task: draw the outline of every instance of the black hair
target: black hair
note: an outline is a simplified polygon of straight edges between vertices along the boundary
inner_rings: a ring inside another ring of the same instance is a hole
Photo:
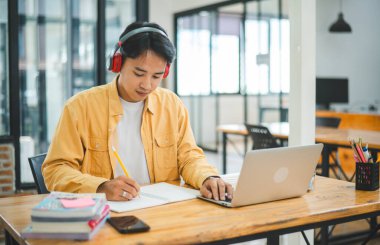
[[[151,50],[161,57],[166,60],[167,63],[171,64],[174,60],[176,51],[174,46],[168,37],[156,32],[143,32],[134,35],[129,38],[124,42],[120,48],[120,51],[123,57],[123,64],[126,58],[136,58],[147,51],[147,50]],[[166,31],[162,27],[155,23],[141,22],[134,22],[126,27],[126,28],[120,36],[119,39],[126,34],[131,31],[138,28],[143,27],[152,27],[163,31],[166,35]]]

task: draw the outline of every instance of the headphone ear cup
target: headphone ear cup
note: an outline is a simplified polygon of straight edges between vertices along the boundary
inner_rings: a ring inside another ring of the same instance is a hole
[[[121,71],[122,61],[122,54],[120,53],[115,53],[111,58],[110,62],[110,66],[109,70],[110,70],[115,73],[119,73]]]
[[[170,68],[170,64],[167,64],[165,70],[163,77],[164,78],[166,78],[168,76]]]

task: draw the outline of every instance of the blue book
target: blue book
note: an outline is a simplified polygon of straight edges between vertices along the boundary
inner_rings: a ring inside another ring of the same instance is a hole
[[[69,220],[66,218],[43,218],[40,220],[33,220],[33,218],[31,223],[33,231],[34,232],[55,233],[64,231],[65,232],[74,233],[78,233],[89,232],[93,229],[106,217],[108,217],[110,212],[109,205],[106,205],[103,210],[101,214],[97,215],[91,219],[83,220],[75,220],[76,218],[70,218],[74,220]]]
[[[82,193],[84,194],[57,192],[52,192],[37,205],[33,207],[31,212],[32,220],[35,220],[41,218],[50,218],[50,220],[59,219],[66,219],[66,221],[75,218],[79,220],[89,220],[93,218],[98,214],[102,212],[107,202],[106,197],[104,193]],[[67,199],[90,198],[94,199],[94,205],[83,207],[65,208],[62,203],[60,199]]]

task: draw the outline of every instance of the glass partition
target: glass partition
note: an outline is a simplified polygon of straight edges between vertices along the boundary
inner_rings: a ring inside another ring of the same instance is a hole
[[[259,122],[278,121],[287,121],[287,115],[286,102],[284,95],[289,93],[290,81],[290,34],[287,4],[286,0],[281,1],[275,0],[268,0],[264,1],[254,1],[246,3],[245,40],[245,85],[247,94],[257,96],[258,100],[258,114]],[[265,114],[269,115],[268,119]]]
[[[211,89],[210,87],[211,69],[210,65],[211,63],[211,48],[211,26],[214,13],[204,11],[198,14],[181,18],[180,17],[177,23],[177,41],[178,45],[177,52],[177,73],[178,75],[177,90],[180,95],[200,95],[209,94]]]
[[[246,52],[246,80],[247,92],[252,94],[289,93],[289,87],[290,78],[289,69],[289,40],[290,36],[289,23],[286,13],[280,11],[279,1],[275,0],[266,0],[268,1],[250,2],[247,3],[247,13],[245,25],[246,35],[245,34]]]
[[[106,0],[106,13],[105,30],[106,36],[105,34],[106,40],[105,38],[106,46],[106,63],[108,67],[108,62],[110,54],[113,52],[115,44],[117,43],[120,35],[124,30],[127,26],[136,20],[136,14],[135,16],[136,11],[135,0]],[[115,74],[110,71],[107,71],[106,76],[106,83],[111,82],[115,75]]]
[[[235,94],[240,92],[240,76],[241,64],[239,54],[241,50],[241,39],[243,7],[243,3],[239,3],[209,11],[202,11],[195,14],[177,18],[177,31],[176,35],[177,43],[177,91],[180,96],[193,95],[206,95],[222,93],[233,93]]]
[[[71,28],[70,36],[71,43],[69,42],[71,53],[71,58],[72,62],[71,66],[72,72],[71,84],[72,88],[72,94],[75,94],[85,89],[87,89],[97,84],[97,79],[95,65],[96,48],[97,42],[96,44],[97,12],[97,0],[82,0],[80,1],[73,1],[71,7],[72,11]]]
[[[240,51],[242,47],[240,40],[242,33],[242,21],[244,8],[242,3],[238,3],[219,8],[217,13],[216,28],[215,33],[212,37],[212,93],[231,93],[236,94],[240,92],[240,70],[241,66],[240,57]]]
[[[229,94],[269,95],[289,92],[289,68],[289,23],[287,12],[283,10],[282,6],[287,6],[287,1],[269,0],[264,1],[248,1],[244,3],[226,4],[221,7],[206,11],[196,11],[191,14],[180,15],[176,18],[177,32],[177,77],[176,81],[178,94],[183,96],[190,95]],[[197,72],[193,72],[195,67]]]
[[[106,21],[104,26],[98,26],[98,0],[18,0],[19,8],[19,46],[20,112],[21,130],[20,145],[21,183],[33,182],[27,158],[47,151],[52,138],[63,107],[68,98],[79,92],[106,81],[98,81],[97,72],[97,27],[105,28],[106,49],[108,53],[126,26],[135,20],[135,0],[107,0],[105,9]],[[5,92],[7,82],[2,81],[8,76],[2,75],[6,70],[3,61],[3,48],[0,49],[1,78],[0,89]],[[0,36],[0,47],[4,46],[3,40],[3,15],[1,13]],[[4,131],[3,121],[7,119],[2,109],[0,115],[0,132]],[[5,104],[4,100],[0,96],[0,103]],[[7,10],[6,6],[0,10]]]
[[[259,123],[273,121],[287,121],[286,97],[289,92],[290,75],[289,40],[290,36],[287,0],[278,0],[242,1],[226,1],[180,12],[175,14],[177,59],[176,67],[175,86],[176,91],[181,98],[186,101],[191,116],[193,130],[198,144],[207,149],[217,150],[218,138],[208,132],[216,132],[215,128],[220,124],[233,122],[246,123],[250,122]],[[264,114],[269,111],[276,113],[265,119]],[[238,106],[244,110],[240,111],[235,110]]]
[[[9,89],[8,61],[8,14],[7,10],[8,0],[0,0],[0,136],[6,135],[10,135],[10,126]]]
[[[43,1],[19,0],[19,15],[20,19],[19,28],[19,71],[20,89],[21,127],[20,148],[21,182],[34,182],[28,167],[27,158],[46,151],[60,115],[61,110],[67,98],[71,95],[70,84],[70,66],[67,53],[68,49],[68,32],[70,15],[69,14],[69,1],[61,0],[47,0]]]

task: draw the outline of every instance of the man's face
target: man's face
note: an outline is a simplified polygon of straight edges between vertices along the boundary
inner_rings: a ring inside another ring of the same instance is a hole
[[[118,82],[118,87],[119,95],[125,100],[129,102],[137,102],[145,100],[148,95],[156,89],[162,79],[166,66],[166,61],[162,57],[158,56],[154,51],[148,50],[147,52],[134,59],[128,57],[124,62],[120,74]]]

